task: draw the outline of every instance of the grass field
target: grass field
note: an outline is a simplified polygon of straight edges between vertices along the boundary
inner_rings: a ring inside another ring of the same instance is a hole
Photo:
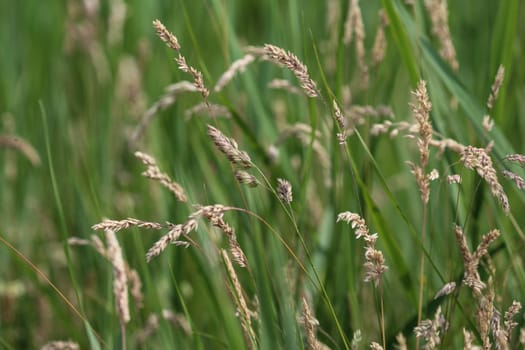
[[[449,1],[447,12],[445,0],[413,1],[392,0],[256,1],[229,0],[161,1],[114,0],[0,1],[0,302],[0,348],[4,349],[394,349],[476,349],[516,349],[525,347],[525,319],[520,303],[525,302],[524,232],[525,188],[525,64],[525,3],[518,1]]]

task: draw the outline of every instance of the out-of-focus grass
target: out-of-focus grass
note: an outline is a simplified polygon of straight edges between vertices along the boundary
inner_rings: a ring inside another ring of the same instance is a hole
[[[341,44],[348,2],[332,1],[340,16],[327,26],[324,2],[262,1],[151,1],[103,2],[91,13],[82,7],[90,1],[30,2],[0,1],[0,134],[18,135],[32,144],[44,162],[38,168],[14,151],[0,149],[0,234],[39,267],[83,313],[88,327],[38,275],[4,245],[0,251],[0,342],[7,348],[34,348],[54,339],[72,339],[87,347],[89,328],[100,337],[103,349],[121,345],[117,315],[114,310],[111,266],[90,247],[68,247],[65,240],[72,236],[86,238],[95,233],[89,228],[104,217],[118,218],[133,217],[162,222],[183,222],[197,204],[219,203],[249,209],[269,223],[238,212],[225,214],[249,260],[251,272],[239,271],[248,299],[259,304],[259,318],[255,322],[260,348],[299,348],[303,346],[296,314],[300,310],[299,295],[310,294],[320,326],[319,339],[332,348],[344,348],[354,331],[361,329],[365,342],[379,341],[377,290],[362,281],[362,247],[348,227],[334,223],[338,212],[349,210],[361,213],[378,236],[389,268],[383,282],[388,340],[402,330],[413,345],[412,323],[417,314],[421,213],[418,188],[404,161],[419,159],[412,140],[369,136],[370,120],[341,149],[334,135],[329,89],[341,103],[345,84],[352,88],[352,104],[391,105],[398,120],[411,120],[408,104],[415,83],[421,78],[427,80],[433,106],[432,119],[436,131],[465,143],[484,148],[488,140],[495,140],[493,155],[498,168],[509,167],[501,158],[508,153],[523,153],[524,51],[519,33],[524,32],[523,5],[518,1],[449,2],[450,29],[461,69],[456,74],[440,59],[424,5],[418,4],[414,13],[399,1],[361,2],[366,33],[365,49],[370,50],[379,21],[377,11],[384,5],[390,22],[386,35],[388,43],[386,58],[378,67],[370,67],[370,86],[360,90],[355,49]],[[217,248],[217,233],[204,222],[194,238],[202,249],[171,247],[160,257],[147,265],[143,256],[159,233],[134,229],[117,233],[128,262],[143,277],[144,308],[132,308],[126,343],[143,348],[242,348],[246,346]],[[514,299],[523,301],[525,282],[521,259],[524,195],[501,178],[510,199],[513,216],[505,216],[480,179],[458,164],[459,156],[447,152],[440,158],[433,156],[430,163],[444,175],[460,172],[465,180],[459,189],[452,189],[443,182],[432,183],[429,208],[424,318],[431,318],[436,305],[429,301],[444,282],[462,277],[462,262],[453,237],[452,223],[464,225],[473,247],[487,230],[498,227],[503,235],[492,257],[497,271],[495,283],[500,311]],[[306,63],[323,96],[318,101],[266,88],[266,84],[277,76],[295,82],[295,76],[266,62],[256,62],[218,94],[211,95],[212,102],[227,105],[238,118],[210,121],[204,116],[185,118],[184,111],[202,100],[197,94],[182,95],[172,107],[158,113],[139,143],[140,149],[154,155],[162,169],[184,186],[190,198],[188,205],[178,203],[157,184],[139,176],[142,169],[128,145],[128,138],[145,109],[161,97],[165,86],[191,77],[177,70],[173,53],[156,38],[150,22],[158,17],[178,38],[188,63],[203,71],[205,83],[210,88],[246,45],[271,43],[290,50]],[[287,178],[294,187],[293,209],[300,234],[305,241],[311,260],[302,248],[294,227],[277,200],[264,188],[247,189],[236,184],[230,164],[212,146],[206,134],[206,123],[212,123],[234,138],[275,186],[277,177]],[[305,123],[320,130],[330,163],[328,175],[312,149],[292,139],[283,143],[278,161],[270,164],[263,150],[275,141],[284,124]],[[469,292],[463,290],[446,302],[451,327],[444,346],[460,347],[463,327],[473,327],[476,309],[468,302]],[[479,128],[494,75],[500,62],[506,66],[505,82],[494,111],[495,129],[488,135]],[[158,331],[141,346],[136,339],[152,313],[159,315],[164,308],[186,316],[193,334],[160,318]],[[120,39],[111,39],[114,5],[121,4],[127,9]],[[288,242],[309,274],[303,274],[280,240]],[[332,32],[338,40],[332,50],[326,43]],[[458,109],[451,108],[451,96],[458,101]],[[326,291],[319,289],[314,270]],[[324,186],[328,176],[333,186]]]

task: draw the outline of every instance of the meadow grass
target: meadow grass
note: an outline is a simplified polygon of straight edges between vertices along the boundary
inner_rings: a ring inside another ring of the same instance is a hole
[[[0,2],[0,193],[0,344],[2,348],[93,349],[143,348],[220,349],[381,349],[518,348],[525,345],[525,322],[521,305],[525,288],[523,212],[525,201],[523,123],[525,92],[524,49],[520,34],[525,30],[524,5],[519,0],[470,2],[420,1],[216,1],[68,1],[54,2]]]

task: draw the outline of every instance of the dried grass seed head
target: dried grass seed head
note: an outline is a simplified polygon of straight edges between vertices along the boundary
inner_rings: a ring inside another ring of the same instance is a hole
[[[502,173],[503,175],[513,181],[519,189],[525,189],[525,180],[520,176],[512,172],[507,170],[503,170]]]
[[[21,137],[8,135],[0,135],[0,148],[10,148],[19,151],[23,155],[30,161],[33,166],[38,166],[42,163],[39,155],[35,148],[27,141]]]
[[[255,55],[248,53],[243,57],[233,62],[230,66],[222,75],[217,82],[214,88],[214,91],[217,92],[221,91],[233,78],[236,74],[241,73],[245,70],[247,66],[255,60]]]
[[[441,312],[441,306],[439,306],[436,312],[433,320],[424,320],[419,323],[417,327],[414,328],[414,332],[416,337],[426,339],[425,349],[436,349],[441,342],[442,335],[445,333],[448,327],[448,323],[444,317]]]
[[[104,219],[101,223],[93,225],[92,228],[94,230],[102,230],[104,231],[109,230],[117,232],[123,229],[126,229],[130,227],[136,227],[150,229],[156,229],[158,230],[163,228],[162,224],[154,222],[148,222],[133,218],[128,218],[123,220],[114,220]]]
[[[344,31],[343,42],[346,46],[353,40],[353,36],[355,33],[356,54],[361,77],[361,84],[364,90],[368,85],[368,69],[366,62],[365,55],[366,55],[364,43],[365,37],[365,33],[362,15],[359,5],[359,0],[351,0],[349,1],[347,18],[344,25]]]
[[[247,172],[243,170],[236,170],[235,173],[235,177],[237,181],[241,184],[245,184],[251,187],[257,187],[259,183],[255,177]]]
[[[293,198],[292,191],[292,187],[289,181],[282,179],[277,179],[278,183],[277,190],[277,194],[280,200],[284,203],[289,204],[292,202]]]
[[[523,167],[525,167],[525,155],[519,154],[510,154],[512,155],[507,155],[504,159],[509,161],[516,162],[522,166]]]
[[[450,282],[448,283],[447,283],[438,291],[434,297],[434,301],[435,300],[443,296],[449,295],[454,292],[454,291],[456,287],[456,283],[454,282]]]
[[[505,213],[508,214],[510,210],[508,198],[501,185],[498,180],[496,171],[493,166],[492,160],[488,153],[487,149],[473,147],[469,145],[465,147],[461,155],[461,160],[467,168],[476,170],[480,177],[484,179],[488,184],[493,195],[495,197],[499,200]]]
[[[207,125],[208,133],[213,142],[220,151],[225,154],[228,159],[232,164],[237,165],[245,169],[251,168],[252,164],[251,159],[247,153],[243,151],[240,151],[236,142],[234,139],[226,137],[221,131],[211,125]]]
[[[193,67],[187,64],[185,57],[181,54],[180,50],[180,46],[176,37],[170,32],[166,28],[159,20],[154,20],[153,25],[158,35],[168,46],[176,51],[178,55],[176,61],[180,70],[187,73],[191,74],[194,80],[194,84],[196,88],[202,95],[206,103],[208,103],[209,90],[205,87],[202,73]]]
[[[264,44],[264,54],[273,62],[286,67],[291,70],[301,83],[301,86],[308,97],[317,97],[318,95],[316,83],[309,76],[307,67],[292,53],[274,45],[268,44]]]
[[[432,23],[432,32],[439,42],[441,46],[440,51],[440,55],[449,63],[453,70],[457,72],[459,68],[459,64],[457,60],[454,46],[451,37],[448,21],[448,9],[446,0],[424,0]]]
[[[106,230],[107,254],[113,266],[114,276],[113,289],[116,302],[117,313],[121,324],[124,324],[130,321],[129,305],[128,298],[128,284],[126,270],[126,266],[123,257],[122,252],[114,231],[110,230]]]
[[[178,42],[178,39],[170,32],[167,29],[158,19],[157,19],[153,21],[153,25],[155,29],[157,34],[162,41],[166,43],[167,46],[177,51],[177,52],[180,51],[180,46]]]
[[[347,124],[345,119],[335,99],[333,101],[334,116],[339,129],[339,132],[337,133],[337,137],[339,141],[339,144],[345,144],[346,142],[346,130]]]
[[[155,159],[151,156],[142,152],[135,152],[135,156],[143,162],[147,166],[147,170],[142,173],[142,175],[153,180],[158,181],[171,192],[174,194],[177,199],[181,202],[186,202],[187,198],[183,188],[178,183],[174,181],[165,173],[161,172],[160,168],[157,165]]]
[[[453,175],[448,175],[447,178],[447,182],[450,184],[460,184],[462,180],[461,176],[459,174],[455,174]]]
[[[416,103],[411,104],[413,114],[417,122],[419,129],[418,145],[421,159],[421,165],[424,169],[428,163],[430,142],[432,138],[432,128],[429,116],[432,106],[427,92],[425,80],[420,80],[416,90],[412,93],[416,99]]]
[[[246,340],[250,345],[252,340],[256,339],[255,334],[253,327],[251,318],[253,313],[249,309],[245,298],[243,289],[233,265],[231,262],[227,253],[223,248],[221,252],[227,271],[233,285],[235,292],[234,300],[237,306],[238,312],[241,319],[241,324],[243,331],[245,335]]]
[[[319,321],[314,317],[311,309],[305,297],[302,297],[302,324],[304,328],[306,334],[308,349],[315,350],[320,350],[319,342],[316,336],[316,330],[319,325]]]
[[[40,348],[40,350],[79,350],[80,348],[79,344],[75,342],[71,341],[52,341],[47,343]]]
[[[365,282],[379,282],[383,273],[387,271],[388,267],[385,263],[383,253],[375,248],[375,246],[378,236],[377,232],[371,235],[364,219],[357,214],[347,211],[339,214],[338,217],[337,222],[344,221],[350,224],[355,231],[356,238],[358,239],[362,237],[365,242],[365,261],[364,265],[365,273]]]
[[[499,95],[499,91],[504,79],[505,71],[504,67],[503,65],[499,65],[495,78],[495,79],[491,87],[491,92],[487,101],[487,107],[490,111],[493,108],[495,101]]]

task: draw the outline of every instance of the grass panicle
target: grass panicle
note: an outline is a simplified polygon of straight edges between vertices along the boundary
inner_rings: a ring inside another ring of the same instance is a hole
[[[438,40],[440,44],[440,54],[445,61],[449,63],[450,67],[457,72],[459,69],[459,64],[457,60],[455,48],[453,44],[448,22],[448,6],[446,0],[425,0],[425,4],[432,23],[432,32]]]
[[[233,165],[237,165],[244,169],[248,169],[252,167],[252,163],[249,155],[244,151],[239,150],[237,142],[233,138],[229,138],[224,135],[220,130],[210,125],[207,125],[208,135],[217,148],[222,152]]]
[[[484,179],[489,186],[492,194],[500,203],[506,215],[510,212],[510,205],[506,194],[498,179],[496,170],[493,165],[492,159],[489,155],[489,149],[485,148],[479,148],[467,145],[461,154],[461,160],[466,168],[476,170],[480,177]]]
[[[42,350],[79,350],[80,348],[79,344],[75,342],[71,341],[52,341],[47,343],[40,348]]]
[[[313,98],[318,96],[317,87],[316,83],[309,76],[307,67],[292,53],[274,45],[268,44],[264,44],[264,53],[269,59],[271,61],[279,65],[287,67],[298,79],[306,95]]]
[[[176,36],[171,33],[159,20],[153,20],[153,26],[157,34],[162,41],[165,42],[167,46],[176,51],[178,55],[176,61],[180,70],[186,73],[188,73],[193,77],[194,81],[193,83],[196,89],[200,92],[206,103],[208,103],[208,97],[210,93],[208,89],[204,86],[203,76],[201,72],[193,67],[188,65],[185,58],[181,53],[181,47]]]
[[[154,180],[158,181],[171,192],[174,194],[177,199],[181,202],[187,202],[187,197],[183,189],[179,184],[175,182],[166,174],[161,172],[160,168],[157,165],[155,159],[151,156],[145,153],[141,152],[135,152],[135,156],[142,161],[145,166],[146,164],[147,170],[142,173],[143,176],[148,178]]]

